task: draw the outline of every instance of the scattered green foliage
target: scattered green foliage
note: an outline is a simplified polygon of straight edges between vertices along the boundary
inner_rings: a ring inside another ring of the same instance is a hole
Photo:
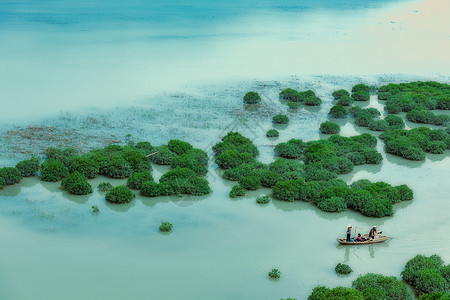
[[[99,206],[94,205],[90,208],[92,208],[92,212],[93,214],[97,214],[101,212],[100,211],[98,207]]]
[[[110,184],[112,183],[107,182],[103,182],[101,183],[96,187],[101,191],[108,191],[114,187]]]
[[[159,230],[162,232],[170,232],[172,230],[173,226],[170,222],[164,221],[162,221],[160,227],[159,225]]]
[[[60,180],[66,176],[67,176],[69,172],[65,165],[58,160],[51,158],[49,158],[42,163],[41,168],[40,179],[44,181],[55,182]]]
[[[335,272],[339,274],[343,274],[345,275],[349,274],[353,271],[349,265],[341,263],[338,263],[335,268]]]
[[[134,173],[128,178],[127,182],[127,186],[131,189],[141,190],[142,184],[146,181],[153,181],[153,178],[150,172],[136,172],[138,173]]]
[[[266,132],[266,137],[272,138],[277,137],[279,136],[279,132],[275,129],[271,129]]]
[[[0,177],[4,179],[4,184],[7,185],[13,185],[20,182],[22,180],[21,171],[14,167],[2,167],[4,168],[0,168]]]
[[[135,198],[135,194],[134,194],[125,186],[116,186],[118,187],[113,187],[111,190],[106,193],[105,197],[106,201],[107,201],[120,204],[132,202],[130,201]]]
[[[338,119],[346,118],[346,117],[348,113],[347,109],[343,106],[339,104],[334,106],[330,109],[329,115],[333,118],[340,118]]]
[[[319,128],[321,133],[326,134],[336,134],[340,132],[340,127],[338,124],[328,121],[324,121],[326,122],[321,123],[320,128]]]
[[[90,193],[92,193],[93,190],[91,185],[87,180],[84,174],[78,172],[74,172],[66,176],[62,181],[61,186],[69,192],[75,195],[86,195]]]
[[[243,196],[245,196],[245,190],[242,186],[238,185],[234,185],[236,186],[233,186],[229,194],[229,195],[231,198],[235,198]]]
[[[23,160],[21,161],[16,164],[16,168],[20,173],[22,177],[31,177],[36,175],[36,174],[39,170],[39,158],[35,157],[32,158],[28,160]]]
[[[274,279],[279,279],[281,276],[281,271],[280,271],[277,269],[272,269],[268,274],[269,278]]]

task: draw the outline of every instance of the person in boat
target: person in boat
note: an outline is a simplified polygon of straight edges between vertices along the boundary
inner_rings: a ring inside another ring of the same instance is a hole
[[[375,226],[373,226],[369,233],[369,240],[377,239],[378,237],[377,227]]]
[[[352,226],[351,224],[348,224],[347,229],[347,234],[346,241],[349,242],[351,241],[351,237],[350,239]]]
[[[361,233],[358,233],[358,235],[355,240],[358,242],[362,242],[363,240],[363,236],[362,238]]]

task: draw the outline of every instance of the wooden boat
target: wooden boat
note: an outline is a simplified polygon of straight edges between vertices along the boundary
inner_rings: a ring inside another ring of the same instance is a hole
[[[379,235],[377,239],[363,241],[363,242],[354,241],[352,242],[347,242],[345,238],[343,239],[337,239],[338,243],[342,245],[358,245],[371,244],[384,242],[390,238],[389,236],[385,236]]]

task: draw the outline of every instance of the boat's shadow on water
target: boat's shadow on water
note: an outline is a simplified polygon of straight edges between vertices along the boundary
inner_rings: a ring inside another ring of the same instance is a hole
[[[389,241],[384,242],[376,244],[354,245],[343,245],[337,244],[336,249],[340,250],[344,250],[344,256],[343,261],[345,262],[349,262],[352,258],[353,257],[357,259],[358,260],[362,260],[366,257],[364,253],[368,253],[365,251],[368,251],[370,258],[376,258],[376,253],[380,251],[380,249],[386,248],[389,247]]]

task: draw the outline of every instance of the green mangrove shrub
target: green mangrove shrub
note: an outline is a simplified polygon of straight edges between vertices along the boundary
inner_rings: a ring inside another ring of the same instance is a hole
[[[173,226],[170,222],[166,221],[162,221],[160,227],[159,225],[159,230],[162,232],[170,232],[172,230]]]
[[[99,214],[100,212],[99,208],[97,207],[99,206],[94,205],[90,208],[92,208],[92,213],[95,214]]]
[[[341,90],[337,90],[332,93],[332,97],[333,96],[335,100],[339,100],[343,97],[345,96],[349,97],[350,95],[350,94],[347,90],[343,89],[339,89]]]
[[[277,269],[272,269],[268,274],[269,278],[274,279],[279,279],[281,275],[281,271],[280,271]]]
[[[240,186],[247,190],[256,190],[262,187],[262,185],[260,177],[256,176],[243,176],[239,181]]]
[[[256,198],[256,203],[261,204],[267,204],[271,201],[270,200],[269,196],[265,195],[261,196],[260,196]]]
[[[64,189],[71,193],[75,195],[86,195],[93,192],[92,184],[88,183],[87,179],[84,174],[77,172],[73,172],[63,179],[61,185]]]
[[[152,169],[151,163],[149,158],[144,154],[144,152],[137,149],[135,147],[127,146],[128,147],[124,147],[124,149],[121,154],[121,155],[130,165],[133,172],[138,172],[151,171]]]
[[[39,158],[35,157],[32,158],[28,160],[23,160],[19,162],[15,166],[17,170],[19,170],[21,176],[24,177],[31,177],[36,175],[36,174],[39,170]]]
[[[387,116],[383,119],[389,124],[389,129],[404,129],[405,125],[405,124],[402,118],[398,116],[392,115],[391,114]]]
[[[352,90],[352,93],[359,91],[363,91],[367,93],[371,92],[370,91],[370,87],[364,84],[358,84],[354,86],[353,85],[351,92]]]
[[[0,177],[0,190],[2,190],[6,184],[5,179],[2,177]]]
[[[287,104],[289,108],[289,109],[296,110],[300,108],[300,104],[297,102],[288,102],[288,104]]]
[[[349,96],[345,96],[341,97],[337,102],[337,105],[348,106],[349,106],[354,102],[353,98],[352,98]]]
[[[308,97],[303,101],[304,105],[311,106],[320,106],[322,104],[322,100],[319,97],[315,96],[312,96]]]
[[[229,194],[229,195],[231,198],[235,198],[243,196],[245,196],[245,190],[242,186],[238,185],[234,185],[236,186],[233,186]]]
[[[302,154],[304,147],[305,149],[305,144],[302,140],[298,139],[292,139],[288,141],[287,142],[276,145],[274,150],[277,155],[284,158],[293,159],[299,158]]]
[[[232,150],[241,153],[248,153],[255,157],[259,154],[258,150],[251,140],[243,136],[239,133],[230,131],[227,135],[222,138],[222,142],[220,142],[213,146],[213,150],[216,156],[218,156],[223,152]]]
[[[299,92],[293,89],[289,88],[282,90],[279,95],[280,99],[287,100],[293,102],[300,102],[300,96]]]
[[[359,291],[361,291],[365,299],[401,299],[410,300],[414,299],[414,296],[410,289],[407,287],[405,283],[398,279],[394,276],[390,276],[390,277],[379,274],[368,273],[368,274],[358,276],[358,278],[352,282],[352,287]]]
[[[243,101],[248,104],[257,104],[261,102],[261,98],[259,94],[257,92],[251,91],[247,93],[246,93],[243,98]]]
[[[330,109],[329,114],[332,118],[337,118],[339,119],[346,118],[346,117],[348,113],[347,109],[343,106],[339,104],[334,106]]]
[[[127,203],[131,202],[131,200],[135,198],[135,194],[134,194],[125,186],[116,186],[118,187],[113,187],[111,190],[106,193],[105,197],[106,201],[119,204]]]
[[[81,173],[87,178],[91,179],[97,177],[99,173],[99,167],[97,163],[91,158],[83,156],[74,156],[70,158],[69,167],[69,172],[71,173],[76,172]]]
[[[421,108],[416,108],[406,113],[406,119],[412,122],[418,123],[431,124],[445,126],[447,125],[450,119],[450,117],[446,115],[440,114],[442,115],[436,115],[432,112],[428,110]]]
[[[107,182],[103,182],[101,183],[97,186],[98,190],[102,191],[105,192],[103,191],[108,191],[114,187],[110,184],[112,183]]]
[[[0,177],[3,178],[5,186],[6,185],[13,185],[20,182],[22,179],[21,173],[17,168],[13,167],[2,167],[4,168],[0,168]]]
[[[338,124],[328,121],[322,122],[319,129],[321,133],[326,134],[336,134],[340,132],[340,127]]]
[[[335,268],[335,272],[338,274],[342,274],[346,275],[351,273],[353,271],[349,265],[341,263],[338,263]]]
[[[132,173],[133,171],[131,165],[121,156],[116,156],[112,158],[111,158],[105,167],[104,174],[105,175],[111,178],[120,179],[128,178]]]
[[[40,179],[44,181],[55,182],[59,181],[60,180],[69,174],[69,172],[65,165],[58,160],[51,158],[49,158],[43,162],[41,166]]]
[[[359,291],[355,289],[343,287],[337,287],[332,289],[322,286],[318,286],[313,289],[311,294],[309,295],[308,300],[312,300],[341,299],[364,300],[363,294]]]
[[[317,205],[322,211],[329,212],[341,212],[346,210],[347,208],[346,200],[344,198],[338,197],[330,197],[332,198],[327,198],[322,200],[317,203]]]
[[[432,292],[428,294],[423,294],[418,297],[419,300],[449,300],[450,298],[449,294],[444,292]]]
[[[254,157],[249,153],[243,152],[245,153],[240,153],[234,150],[228,150],[230,151],[225,151],[223,152],[215,158],[215,163],[222,169],[236,168],[237,167],[245,163],[251,163],[254,161]]]
[[[360,127],[368,127],[371,122],[375,121],[371,115],[367,114],[363,114],[355,118],[354,122],[355,124],[356,125]]]
[[[275,129],[271,129],[266,132],[266,137],[273,138],[277,137],[279,136],[279,132]]]
[[[190,144],[186,142],[177,139],[173,139],[169,141],[168,145],[168,149],[174,153],[178,155],[182,155],[193,149],[193,146]]]
[[[138,173],[134,173],[128,178],[127,182],[127,186],[131,189],[140,190],[142,186],[142,184],[146,181],[152,181],[154,180],[150,172],[136,172]]]
[[[277,115],[272,118],[273,123],[278,124],[287,124],[289,123],[289,119],[286,115],[280,114]]]
[[[162,176],[159,181],[160,181],[161,195],[185,194],[196,195],[202,195],[209,194],[211,191],[209,184],[207,180],[198,176],[195,172],[190,169],[186,168],[176,168],[169,171]]]
[[[173,161],[176,156],[176,154],[169,149],[168,146],[162,145],[163,146],[156,147],[156,149],[157,153],[151,156],[151,161],[157,164],[162,165],[170,165]]]
[[[198,176],[205,176],[207,172],[207,169],[205,165],[194,157],[188,153],[189,154],[185,154],[175,157],[171,165],[172,168],[188,168],[195,172]]]
[[[142,196],[149,197],[157,197],[167,193],[169,195],[173,194],[172,191],[167,192],[164,191],[164,187],[163,187],[159,184],[153,181],[144,181],[141,185],[140,189],[140,193]]]
[[[370,121],[367,127],[371,130],[378,131],[385,131],[389,129],[390,127],[388,122],[384,120],[374,120]]]
[[[361,90],[353,92],[352,93],[352,99],[355,101],[368,101],[370,98],[370,94],[371,93]]]

